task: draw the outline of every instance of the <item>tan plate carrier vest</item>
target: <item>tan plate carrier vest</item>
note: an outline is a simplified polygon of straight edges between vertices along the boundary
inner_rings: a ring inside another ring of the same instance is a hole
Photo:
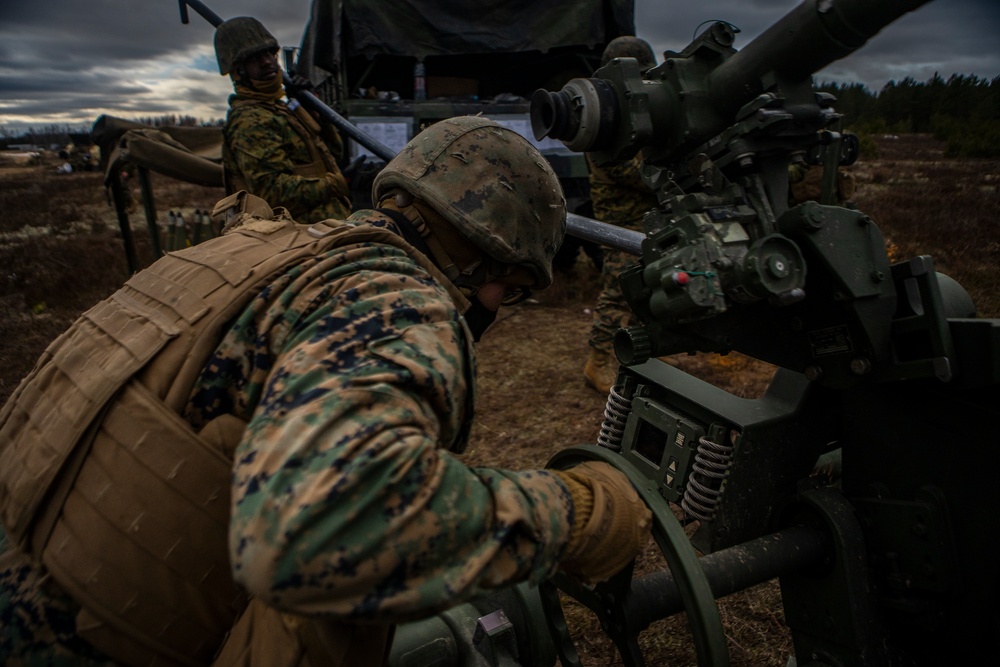
[[[231,458],[194,432],[180,416],[199,375],[229,323],[265,285],[293,265],[331,249],[365,241],[400,246],[441,282],[443,275],[399,237],[384,229],[327,221],[307,227],[278,216],[275,233],[266,234],[238,229],[220,238],[166,256],[133,277],[116,293],[85,313],[46,350],[0,412],[0,511],[11,541],[45,568],[82,609],[77,618],[77,634],[118,662],[131,665],[208,665],[248,600],[231,578],[227,542],[230,507]],[[220,202],[215,211],[255,201],[270,213],[263,201],[240,192]]]

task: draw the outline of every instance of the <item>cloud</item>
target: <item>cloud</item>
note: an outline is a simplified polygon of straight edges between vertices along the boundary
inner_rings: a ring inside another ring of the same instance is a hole
[[[130,117],[169,114],[190,115],[207,121],[224,117],[230,86],[228,79],[217,74],[213,45],[214,29],[191,9],[189,25],[182,24],[176,0],[47,0],[43,2],[0,1],[0,127],[10,130],[54,124],[88,127],[100,113]],[[946,77],[955,72],[990,78],[1000,75],[1000,49],[996,37],[1000,29],[1000,3],[995,0],[936,0],[895,22],[856,53],[825,68],[816,78],[822,81],[861,81],[876,91],[889,80],[910,76],[922,82],[937,72]],[[698,2],[636,0],[636,33],[650,41],[656,51],[684,49],[704,21],[725,20],[740,28],[735,47],[741,48],[800,3],[796,0],[702,0]],[[223,18],[249,14],[262,20],[283,45],[298,46],[310,15],[312,0],[212,0],[206,3]]]
[[[854,53],[829,65],[816,75],[819,81],[862,82],[875,92],[888,82],[909,76],[918,81],[926,81],[938,72],[946,78],[953,73],[970,74],[990,79],[1000,74],[1000,48],[996,36],[1000,28],[1000,3],[995,0],[939,0],[926,4],[891,23]],[[794,0],[708,0],[698,3],[676,3],[664,12],[664,3],[637,0],[636,33],[651,42],[657,51],[670,50],[679,51],[690,42],[699,23],[708,19],[718,19],[730,22],[740,29],[735,46],[742,49],[770,26],[801,3]]]
[[[88,127],[100,113],[130,117],[170,114],[189,115],[208,121],[223,117],[232,84],[218,73],[213,46],[214,27],[189,9],[190,23],[182,25],[176,0],[48,0],[43,3],[3,2],[0,8],[0,126],[10,130],[68,124],[76,129]],[[224,18],[246,14],[258,15],[283,44],[297,44],[305,27],[310,5],[309,0],[287,0],[279,4],[267,0],[220,0],[206,3]]]

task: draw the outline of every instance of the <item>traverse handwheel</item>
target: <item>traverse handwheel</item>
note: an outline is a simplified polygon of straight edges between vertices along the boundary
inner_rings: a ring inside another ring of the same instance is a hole
[[[581,463],[595,460],[609,463],[627,476],[653,514],[652,534],[676,582],[685,607],[700,667],[720,667],[729,664],[728,648],[714,596],[692,545],[666,500],[660,496],[655,482],[615,452],[604,447],[584,445],[560,451],[546,465],[550,468],[564,470]],[[565,621],[560,598],[560,591],[589,609],[597,616],[603,629],[615,644],[626,667],[645,667],[646,663],[638,646],[638,635],[644,628],[631,627],[628,610],[634,563],[611,578],[594,586],[589,586],[566,574],[559,573],[541,585],[541,596],[547,623],[563,667],[583,667]]]

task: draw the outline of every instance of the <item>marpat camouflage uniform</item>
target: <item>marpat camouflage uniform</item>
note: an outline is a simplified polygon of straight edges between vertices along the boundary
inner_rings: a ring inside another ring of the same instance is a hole
[[[537,582],[553,572],[557,556],[569,535],[569,498],[550,473],[470,469],[442,448],[456,442],[471,417],[465,375],[465,333],[449,294],[397,247],[366,245],[337,251],[313,265],[289,272],[282,283],[271,285],[235,323],[221,343],[192,396],[188,418],[196,427],[225,411],[249,420],[243,441],[235,453],[230,552],[236,579],[256,590],[265,589],[271,602],[290,610],[352,618],[395,620],[421,609],[443,609],[482,590],[529,578]],[[351,219],[361,223],[371,212],[355,214]]]
[[[604,167],[597,167],[588,155],[588,164],[590,171],[590,194],[596,219],[632,230],[642,231],[642,220],[645,213],[656,206],[655,195],[642,179],[640,171],[641,159],[638,155],[631,160]],[[624,252],[605,248],[602,270],[602,288],[594,308],[593,324],[588,342],[591,348],[611,354],[614,334],[619,328],[626,326],[631,312],[626,303],[618,281],[619,274],[638,261],[637,257]]]
[[[238,177],[240,186],[235,189],[244,189],[268,202],[273,207],[284,206],[297,222],[307,223],[328,219],[343,219],[351,214],[348,188],[335,162],[343,156],[343,145],[339,134],[327,125],[320,136],[307,129],[282,100],[266,101],[246,99],[237,94],[229,98],[230,107],[224,129],[223,160],[226,173]],[[325,168],[311,169],[307,176],[302,173],[304,167],[316,162],[314,150],[332,156]],[[336,184],[322,175],[324,171],[333,173],[339,180]]]
[[[389,623],[444,609],[485,590],[525,580],[540,581],[551,574],[570,536],[572,504],[567,488],[550,472],[467,468],[447,448],[461,449],[472,413],[472,365],[466,331],[451,293],[401,247],[366,241],[335,248],[294,265],[264,287],[225,332],[191,392],[183,417],[195,429],[224,414],[246,422],[245,432],[233,455],[230,556],[234,578],[259,598],[293,613]],[[26,665],[103,664],[74,634],[76,607],[51,579],[36,582],[21,553],[12,550],[0,556],[0,663]],[[363,210],[349,219],[354,225],[372,224],[400,234],[397,224],[379,213]]]

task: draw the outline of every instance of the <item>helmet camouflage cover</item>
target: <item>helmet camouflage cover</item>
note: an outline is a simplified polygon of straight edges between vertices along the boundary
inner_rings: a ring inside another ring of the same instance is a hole
[[[559,181],[546,159],[521,135],[484,117],[464,116],[437,122],[414,137],[378,175],[373,184],[373,201],[378,202],[393,189],[401,189],[424,201],[456,228],[458,232],[491,258],[504,264],[524,266],[534,274],[536,288],[545,288],[552,283],[552,260],[564,237],[566,226],[566,203]]]
[[[257,19],[250,17],[235,17],[222,23],[217,27],[214,40],[220,74],[225,75],[230,73],[238,63],[250,56],[263,51],[276,51],[280,48],[277,40]]]
[[[656,64],[655,56],[651,46],[644,40],[635,36],[621,36],[613,39],[606,47],[602,55],[601,62],[602,67],[615,58],[630,57],[636,59],[642,69],[648,69]]]

